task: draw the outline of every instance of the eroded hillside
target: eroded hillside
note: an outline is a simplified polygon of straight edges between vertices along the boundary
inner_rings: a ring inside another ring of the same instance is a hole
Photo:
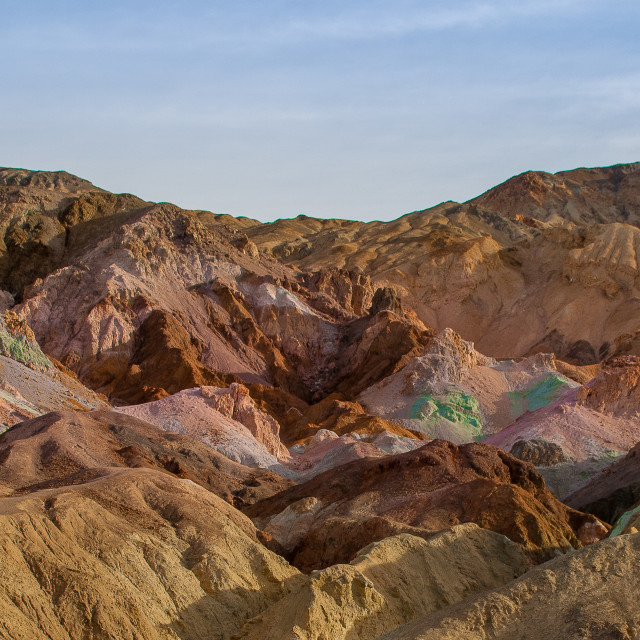
[[[110,193],[68,173],[0,169],[0,566],[0,638],[80,640],[91,638],[364,640],[419,637],[552,638],[559,628],[568,637],[638,637],[640,618],[633,567],[638,563],[640,407],[640,303],[637,259],[640,236],[640,164],[552,173],[527,172],[464,204],[449,202],[384,223],[298,218],[268,224]]]

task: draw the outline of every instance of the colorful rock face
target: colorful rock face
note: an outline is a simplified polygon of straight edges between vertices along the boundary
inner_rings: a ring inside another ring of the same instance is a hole
[[[621,515],[616,522],[610,533],[611,537],[633,533],[638,533],[638,529],[640,525],[640,504],[635,506]]]
[[[540,355],[518,361],[497,362],[478,353],[471,344],[464,341],[454,332],[447,330],[435,337],[423,354],[414,358],[400,370],[361,393],[358,399],[369,412],[393,420],[404,427],[422,433],[427,437],[448,439],[459,444],[482,440],[506,427],[522,414],[542,408],[560,398],[569,390],[580,386],[576,382],[559,373],[553,357]]]
[[[101,397],[80,383],[70,370],[53,361],[43,353],[27,323],[11,311],[4,311],[0,316],[0,364],[0,433],[18,422],[41,415],[51,410],[88,410],[108,406],[106,398]]]
[[[282,463],[289,460],[289,453],[279,440],[279,426],[275,419],[259,410],[249,395],[248,388],[234,383],[228,388],[202,387],[183,391],[168,397],[146,404],[117,408],[119,412],[136,417],[169,432],[186,434],[205,443],[230,459],[250,467],[270,469],[282,475],[287,475],[287,470]]]
[[[69,174],[0,169],[0,432],[0,487],[0,638],[84,640],[88,637],[211,640],[249,639],[365,640],[412,637],[635,637],[640,626],[637,592],[638,466],[640,399],[640,292],[638,279],[640,164],[556,174],[525,173],[466,204],[446,203],[384,224],[302,218],[266,224],[109,193]]]
[[[429,422],[433,423],[435,428],[442,419],[459,427],[463,437],[468,441],[479,440],[483,438],[482,419],[478,402],[475,398],[456,389],[452,389],[449,393],[422,394],[414,403],[409,410],[409,419],[419,421],[425,430],[430,434]]]
[[[561,397],[567,390],[573,386],[569,380],[564,376],[552,374],[535,383],[530,387],[523,390],[514,391],[510,393],[510,399],[512,407],[512,416],[514,419],[528,411],[534,411],[545,407]]]
[[[551,446],[559,447],[566,461],[562,461],[556,456],[552,466],[540,469],[550,486],[563,499],[574,493],[631,449],[640,438],[640,430],[636,415],[635,397],[638,385],[637,364],[634,358],[618,358],[603,363],[601,373],[587,384],[573,389],[541,409],[522,415],[502,431],[487,438],[486,442],[509,451],[527,441],[543,440]]]

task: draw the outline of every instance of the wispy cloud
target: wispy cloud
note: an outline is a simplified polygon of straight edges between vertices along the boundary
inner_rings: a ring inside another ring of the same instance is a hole
[[[266,38],[280,41],[318,39],[361,39],[404,36],[414,33],[485,27],[491,25],[503,25],[511,21],[548,15],[557,16],[564,11],[583,9],[594,4],[589,0],[540,0],[536,2],[526,1],[516,3],[500,1],[483,1],[459,2],[447,7],[437,6],[425,7],[423,3],[400,6],[390,3],[371,9],[364,7],[358,10],[345,10],[333,16],[301,20],[292,20],[273,26],[262,34]]]
[[[407,0],[377,2],[359,2],[334,5],[309,2],[303,17],[293,17],[287,10],[273,11],[271,3],[256,4],[253,12],[213,9],[197,5],[187,14],[182,10],[156,17],[123,10],[119,19],[117,11],[106,22],[90,10],[64,15],[64,20],[55,14],[46,22],[29,21],[13,26],[7,20],[1,30],[4,47],[27,47],[31,49],[139,51],[156,51],[171,46],[175,50],[195,50],[219,45],[230,49],[309,44],[330,40],[355,41],[382,38],[393,38],[416,34],[503,26],[522,20],[547,16],[557,19],[563,14],[588,11],[597,4],[594,0],[522,0],[517,2],[502,0],[461,0],[445,7],[440,2]]]

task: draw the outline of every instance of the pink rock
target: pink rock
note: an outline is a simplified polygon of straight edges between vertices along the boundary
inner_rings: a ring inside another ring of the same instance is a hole
[[[235,384],[228,388],[200,387],[185,390],[153,402],[117,408],[120,412],[137,417],[168,431],[184,433],[204,442],[231,459],[250,466],[272,469],[282,475],[292,476],[292,473],[282,465],[290,460],[290,454],[278,438],[279,425],[275,420],[258,409],[242,385]]]
[[[246,427],[258,441],[264,444],[268,451],[281,460],[289,459],[289,453],[280,440],[279,435],[280,426],[276,420],[259,409],[249,394],[249,390],[243,385],[233,382],[228,389],[221,389],[214,387],[200,387],[201,396],[206,399],[208,405],[214,408],[223,415],[240,423]]]

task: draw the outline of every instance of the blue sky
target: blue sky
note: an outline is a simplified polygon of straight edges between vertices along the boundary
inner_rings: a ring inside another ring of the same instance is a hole
[[[637,0],[437,1],[245,0],[176,2],[90,2],[0,2],[0,77],[3,89],[0,112],[4,126],[0,165],[70,171],[114,192],[131,192],[143,198],[266,220],[303,214],[325,217],[388,219],[450,199],[463,201],[526,169],[555,170],[640,161],[640,4]]]

